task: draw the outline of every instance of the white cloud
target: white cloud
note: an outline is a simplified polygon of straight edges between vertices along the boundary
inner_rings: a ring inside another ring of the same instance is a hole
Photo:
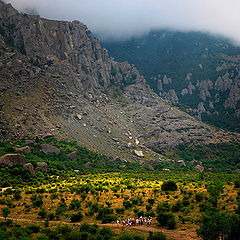
[[[239,12],[240,8],[240,0],[6,0],[14,5],[13,6],[22,11],[27,8],[34,9],[43,17],[61,20],[79,20],[85,23],[92,31],[104,34],[105,36],[118,37],[125,37],[143,33],[148,31],[153,28],[170,28],[178,30],[187,31],[193,30],[198,31],[206,31],[215,34],[220,34],[235,40],[236,42],[240,43],[240,16]]]

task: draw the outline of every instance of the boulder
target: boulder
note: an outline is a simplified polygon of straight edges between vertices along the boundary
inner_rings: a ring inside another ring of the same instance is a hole
[[[170,169],[162,169],[162,171],[169,172],[170,172]]]
[[[27,163],[23,165],[23,167],[29,169],[29,171],[30,171],[32,175],[36,175],[35,174],[34,166],[30,163]]]
[[[21,155],[17,154],[6,154],[0,158],[0,167],[4,167],[8,166],[11,167],[15,164],[26,164],[27,162]]]
[[[144,157],[144,155],[142,151],[139,151],[135,150],[133,151],[136,156],[140,157]]]
[[[73,151],[75,152],[70,152],[72,153],[68,154],[68,157],[72,159],[73,161],[77,161],[77,156],[78,152],[77,151]]]
[[[54,146],[53,146],[49,144],[41,144],[41,148],[42,150],[45,154],[52,153],[56,153],[58,155],[60,152],[60,150]]]
[[[36,170],[39,171],[44,172],[48,172],[48,164],[45,162],[37,162],[37,166]]]
[[[201,161],[193,160],[189,163],[189,164],[193,166],[200,165],[202,165],[202,162]]]
[[[202,172],[204,171],[204,167],[200,165],[196,165],[194,169],[197,171]]]
[[[83,118],[81,114],[78,114],[74,117],[78,120],[81,120]]]
[[[126,148],[130,149],[134,148],[134,144],[132,143],[127,143]]]
[[[84,167],[91,168],[93,167],[93,164],[90,162],[86,162],[88,163],[83,164]]]
[[[54,137],[54,134],[50,133],[45,133],[47,134],[43,136],[42,139],[45,140],[50,139],[48,138]]]
[[[182,167],[185,167],[186,165],[184,161],[182,160],[180,160],[176,162],[176,164]]]
[[[31,153],[30,147],[28,146],[24,146],[26,147],[16,148],[15,149],[15,150],[25,155],[29,154],[30,153]]]

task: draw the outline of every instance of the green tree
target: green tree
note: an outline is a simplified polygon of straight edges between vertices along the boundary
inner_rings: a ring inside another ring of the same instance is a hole
[[[207,186],[207,190],[210,196],[209,198],[209,202],[211,203],[213,207],[217,207],[217,205],[218,201],[221,196],[221,195],[224,191],[224,185],[221,181],[217,180],[213,182],[212,182]]]
[[[10,213],[10,209],[7,207],[5,207],[1,209],[2,213],[2,214],[5,219],[6,221],[6,219]]]
[[[162,186],[161,187],[162,190],[165,191],[176,191],[178,189],[177,185],[174,181],[171,180],[163,182]]]

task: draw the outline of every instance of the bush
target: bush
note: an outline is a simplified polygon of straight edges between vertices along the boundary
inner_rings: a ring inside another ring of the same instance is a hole
[[[105,208],[100,208],[98,212],[98,215],[96,217],[97,220],[101,220],[105,217],[103,216],[110,215],[113,213],[113,209],[107,208],[109,207],[103,207]]]
[[[98,225],[94,224],[96,225],[90,225],[86,223],[82,224],[80,227],[80,231],[83,232],[87,232],[92,234],[96,234],[98,230]]]
[[[203,201],[204,197],[204,194],[201,192],[197,192],[195,195],[195,199],[198,203],[199,202]]]
[[[153,198],[149,198],[148,201],[148,202],[150,205],[154,205],[155,200]]]
[[[171,213],[166,213],[162,212],[158,214],[157,219],[159,226],[166,226],[170,229],[175,229],[176,227],[176,223],[174,215]]]
[[[123,207],[124,205],[125,209],[130,209],[132,207],[132,203],[129,201],[127,200],[123,202]]]
[[[79,211],[78,213],[74,214],[71,215],[70,219],[72,223],[75,222],[81,221],[83,217],[83,214]]]
[[[31,224],[26,227],[26,228],[30,230],[32,233],[36,233],[40,232],[41,228],[39,225],[33,224]]]
[[[116,208],[115,210],[117,214],[123,214],[125,210],[125,208],[123,207],[121,208]]]
[[[162,186],[161,187],[162,190],[165,191],[176,191],[178,188],[175,182],[171,180],[163,182]]]
[[[172,205],[172,212],[179,212],[181,210],[182,206],[182,201],[178,200],[175,204]]]
[[[182,201],[182,205],[185,206],[189,206],[190,204],[189,197],[188,196],[184,196],[184,197]]]
[[[144,240],[144,237],[132,234],[130,235],[129,233],[125,233],[119,237],[118,240]]]
[[[34,207],[40,207],[43,203],[43,199],[42,201],[43,197],[41,195],[37,195],[35,194],[30,197],[32,198],[30,198],[32,203]]]
[[[108,215],[104,215],[102,218],[102,222],[103,224],[108,223],[110,223],[117,220],[117,216],[112,214],[106,214]]]
[[[157,206],[156,212],[158,213],[163,212],[169,212],[170,210],[170,206],[168,202],[160,202]]]
[[[81,201],[76,199],[73,199],[70,204],[69,207],[70,210],[75,210],[76,209],[77,210],[81,208]]]
[[[38,214],[40,217],[42,219],[46,218],[47,214],[46,209],[41,207],[41,208]]]
[[[148,240],[166,240],[167,239],[165,234],[162,232],[157,232],[153,233],[152,231],[149,231],[149,235],[147,239]]]

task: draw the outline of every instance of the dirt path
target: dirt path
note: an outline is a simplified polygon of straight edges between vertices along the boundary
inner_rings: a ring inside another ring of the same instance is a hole
[[[167,239],[170,240],[186,240],[201,239],[197,237],[196,230],[199,227],[194,225],[190,227],[192,228],[183,228],[172,230],[168,230],[163,228],[159,228],[146,225],[140,226],[123,227],[122,225],[117,226],[117,224],[113,224],[107,223],[109,224],[98,224],[96,225],[103,226],[104,226],[112,228],[117,228],[134,229],[140,231],[148,232],[150,231],[155,232],[159,232],[161,231],[167,235]],[[21,219],[17,218],[7,218],[15,221],[33,223],[43,223],[46,221],[42,220],[41,220]],[[63,224],[72,225],[77,226],[75,225],[80,225],[83,223],[73,223],[61,221],[49,221],[49,224],[57,225],[58,224]],[[0,219],[5,219],[2,217],[0,217]]]

